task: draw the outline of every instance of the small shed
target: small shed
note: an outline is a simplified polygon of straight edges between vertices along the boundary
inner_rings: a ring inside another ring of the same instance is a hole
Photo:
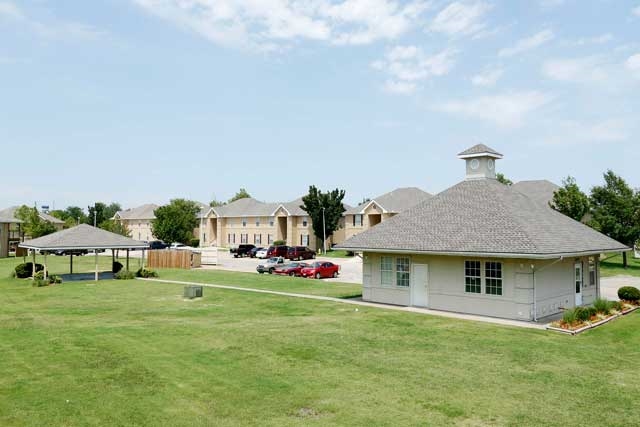
[[[144,259],[144,250],[148,249],[149,245],[144,242],[134,240],[130,238],[85,224],[80,225],[64,230],[60,231],[38,238],[20,243],[19,247],[29,249],[34,251],[34,259],[36,250],[41,252],[45,256],[44,265],[46,272],[46,257],[48,253],[52,253],[58,251],[63,251],[71,253],[84,250],[95,251],[96,262],[95,263],[95,280],[98,281],[98,254],[100,250],[126,250],[127,254],[127,269],[128,267],[130,250],[143,250],[143,261]],[[73,255],[70,255],[70,273],[73,273]]]

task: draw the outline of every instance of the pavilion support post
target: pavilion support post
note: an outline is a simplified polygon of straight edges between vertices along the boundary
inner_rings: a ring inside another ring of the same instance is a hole
[[[126,270],[129,271],[129,263],[130,259],[129,254],[130,256],[130,251],[128,248],[126,251]]]
[[[46,280],[48,276],[47,261],[47,254],[48,253],[44,252],[44,259],[43,263],[44,267],[44,279]]]
[[[115,263],[115,251],[116,250],[112,249],[112,270],[113,272],[113,267]]]
[[[95,280],[97,283],[99,274],[98,269],[98,252],[96,249],[95,254]]]
[[[145,250],[143,249],[142,251],[141,268],[144,269],[145,267]]]
[[[73,254],[71,254],[70,257],[70,274],[73,274]]]
[[[35,280],[36,266],[36,252],[34,248],[32,251],[33,262],[32,263],[32,279]]]

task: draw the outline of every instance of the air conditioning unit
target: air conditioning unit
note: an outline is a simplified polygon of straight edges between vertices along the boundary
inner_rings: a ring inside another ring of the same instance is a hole
[[[202,298],[203,296],[203,286],[191,285],[187,286],[185,286],[184,291],[184,298],[192,299],[197,298]]]

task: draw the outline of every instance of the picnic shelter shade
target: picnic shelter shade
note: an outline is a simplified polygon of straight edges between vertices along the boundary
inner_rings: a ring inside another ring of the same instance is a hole
[[[128,256],[128,251],[134,249],[148,249],[149,244],[98,228],[85,224],[80,225],[21,243],[20,242],[19,247],[34,250],[34,257],[36,249],[45,255],[45,261],[47,253],[63,250],[68,251],[94,250],[96,258],[95,280],[98,281],[98,250],[127,250],[127,258]]]

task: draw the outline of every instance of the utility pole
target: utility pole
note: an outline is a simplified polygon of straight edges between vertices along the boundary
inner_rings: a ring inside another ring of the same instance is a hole
[[[326,254],[326,232],[325,213],[325,207],[322,207],[323,219],[323,254]]]

